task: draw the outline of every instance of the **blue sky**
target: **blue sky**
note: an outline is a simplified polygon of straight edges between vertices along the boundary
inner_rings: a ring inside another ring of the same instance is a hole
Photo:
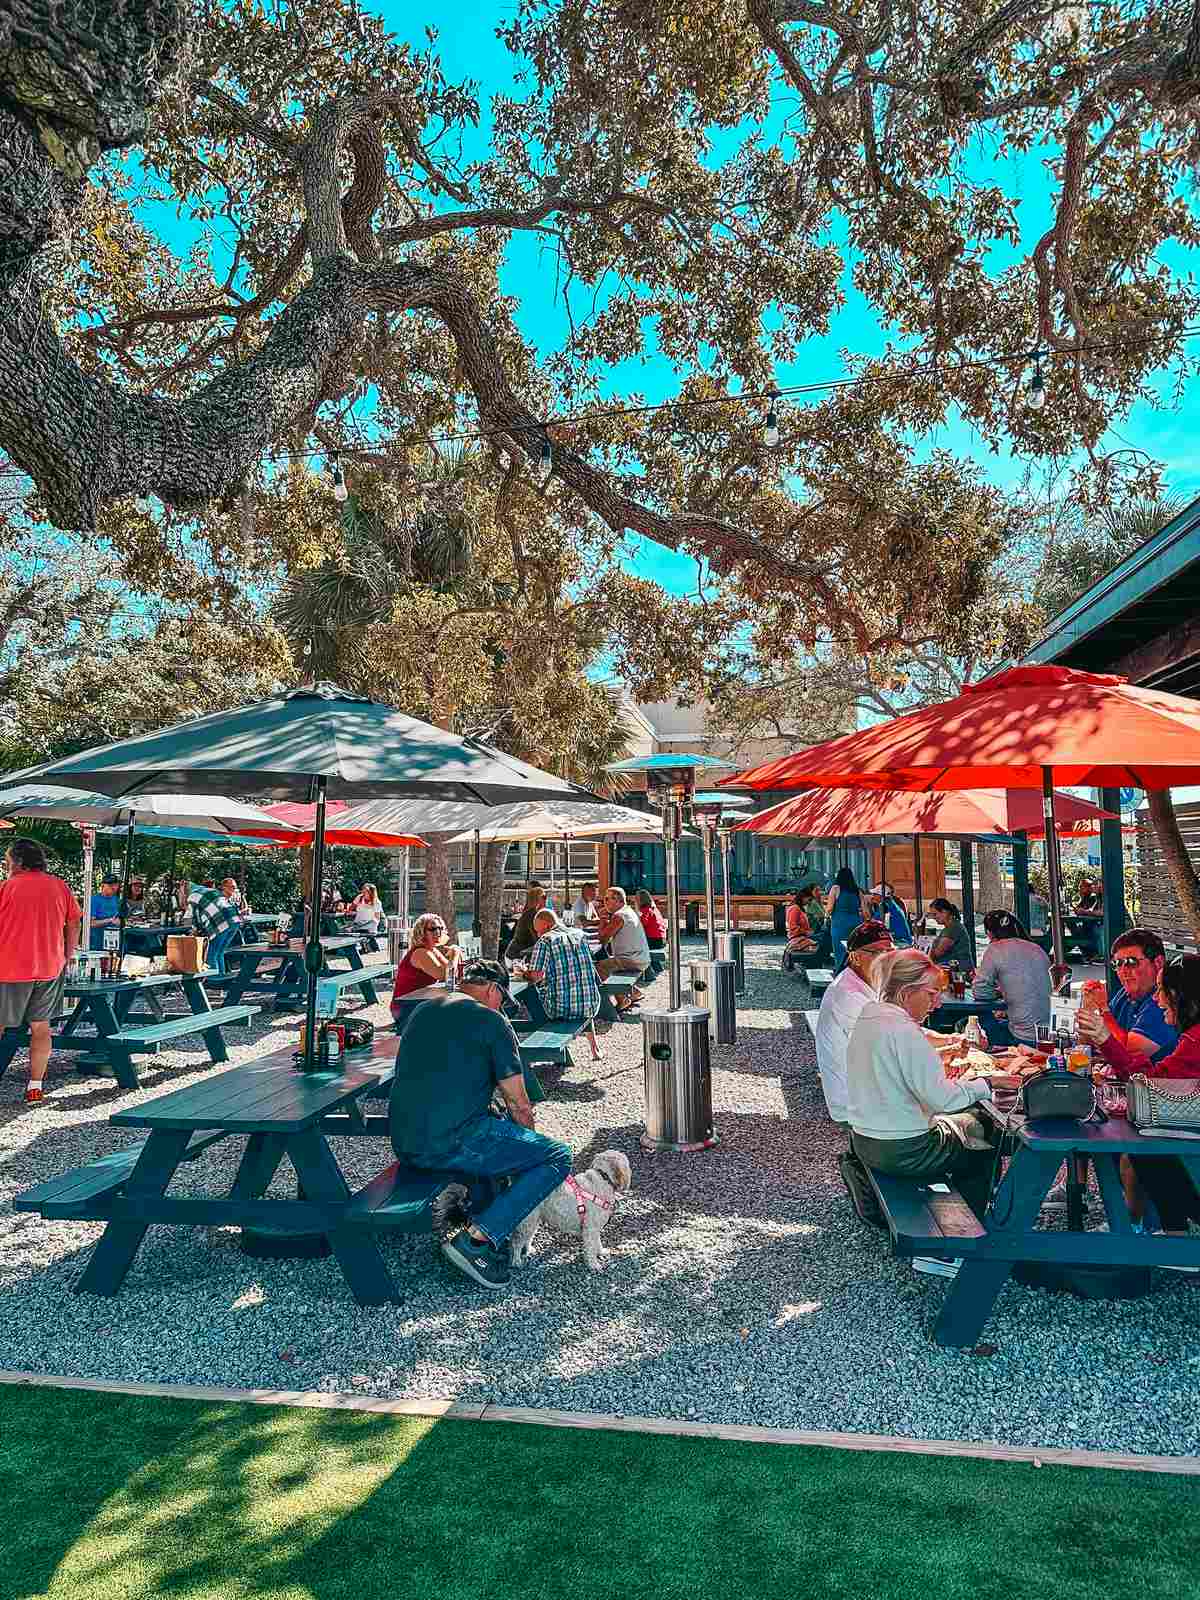
[[[494,36],[497,23],[509,20],[515,8],[512,0],[426,0],[414,7],[383,0],[374,7],[398,36],[424,47],[426,23],[436,28],[445,74],[452,81],[467,77],[478,83],[483,115],[478,135],[480,153],[487,148],[489,99],[497,92],[518,92],[513,75],[519,65]],[[1200,380],[1189,385],[1179,406],[1165,412],[1139,405],[1113,436],[1117,443],[1139,447],[1166,464],[1168,489],[1178,493],[1200,493],[1200,447],[1189,416],[1200,393]],[[854,291],[847,274],[847,300],[827,335],[807,340],[794,363],[777,369],[780,386],[834,379],[844,375],[842,352],[879,353],[888,339],[870,307]],[[554,304],[554,263],[532,236],[518,237],[510,245],[504,288],[520,298],[519,322],[523,333],[543,352],[555,349],[565,333],[563,308]],[[1040,234],[1050,211],[1051,190],[1038,152],[1033,152],[1003,181],[1019,195],[1023,253]],[[967,425],[954,421],[918,443],[921,450],[944,448],[977,461],[994,483],[1013,483],[1021,477],[1021,463],[1006,454],[994,455]],[[628,363],[611,377],[606,388],[617,397],[636,387],[652,401],[669,399],[679,382],[667,363],[652,357],[646,363]],[[694,590],[697,573],[693,561],[638,541],[637,570],[679,593]],[[181,238],[185,233],[166,208],[156,208],[154,224]],[[1185,271],[1188,264],[1180,254],[1169,264]]]

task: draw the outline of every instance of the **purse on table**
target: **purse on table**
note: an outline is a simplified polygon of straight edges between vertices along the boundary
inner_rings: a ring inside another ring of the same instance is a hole
[[[1145,1073],[1134,1073],[1127,1082],[1127,1119],[1140,1129],[1186,1130],[1200,1134],[1200,1079],[1185,1085],[1179,1080],[1150,1079]]]
[[[1053,1118],[1066,1118],[1084,1121],[1096,1115],[1096,1094],[1090,1078],[1080,1073],[1054,1069],[1041,1072],[1023,1083],[1018,1099],[1017,1107],[1029,1121]]]

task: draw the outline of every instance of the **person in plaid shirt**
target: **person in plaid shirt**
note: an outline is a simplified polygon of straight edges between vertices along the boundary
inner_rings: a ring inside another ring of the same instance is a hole
[[[193,924],[208,940],[206,956],[210,967],[221,976],[225,974],[225,951],[243,924],[239,909],[217,889],[210,879],[191,884],[187,902]]]
[[[601,1059],[594,1028],[594,1019],[601,1006],[601,993],[595,964],[582,934],[563,926],[554,911],[542,910],[532,919],[537,941],[525,961],[524,972],[530,982],[538,986],[538,994],[548,1020],[585,1020],[589,1022],[588,1034],[593,1060]]]

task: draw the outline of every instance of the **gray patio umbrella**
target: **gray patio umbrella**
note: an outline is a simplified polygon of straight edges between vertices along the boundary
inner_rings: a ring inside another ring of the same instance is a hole
[[[357,800],[406,796],[489,805],[525,800],[597,799],[592,793],[470,738],[455,735],[408,716],[400,710],[327,684],[303,686],[265,701],[102,746],[0,779],[8,785],[36,780],[81,785],[119,798],[141,791],[188,793],[233,791],[258,798],[315,802],[313,886],[307,921],[306,956],[307,973],[305,1069],[313,1066],[317,978],[323,961],[319,939],[326,797]]]

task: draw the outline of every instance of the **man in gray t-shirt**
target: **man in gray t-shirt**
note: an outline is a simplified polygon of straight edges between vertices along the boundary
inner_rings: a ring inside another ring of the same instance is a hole
[[[1026,936],[1022,925],[1007,911],[990,912],[983,922],[990,942],[980,961],[973,987],[977,999],[995,999],[1001,994],[1008,1014],[1008,1028],[1016,1042],[1035,1044],[1037,1023],[1048,1024],[1050,1017],[1050,960],[1045,951]],[[996,1044],[1007,1042],[1001,1037],[1002,1025],[998,1020],[987,1026],[988,1037]]]
[[[625,890],[614,887],[607,890],[604,899],[605,915],[600,928],[600,938],[610,949],[610,956],[597,961],[597,970],[603,979],[615,973],[630,973],[639,974],[650,965],[649,944],[640,919],[628,905]]]

